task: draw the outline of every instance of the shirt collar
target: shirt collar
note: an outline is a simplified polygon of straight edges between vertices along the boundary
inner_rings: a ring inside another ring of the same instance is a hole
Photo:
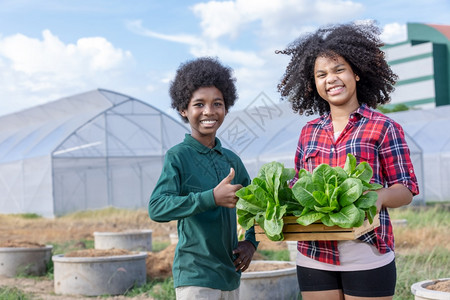
[[[369,119],[371,118],[373,114],[373,110],[371,110],[364,102],[356,111],[351,114],[350,115],[349,120],[356,121],[357,119],[361,119],[363,117]],[[328,112],[321,116],[321,124],[324,125],[331,123],[331,116],[330,112]]]
[[[185,137],[184,142],[186,143],[195,149],[199,152],[205,154],[211,151],[212,150],[214,150],[222,154],[222,146],[220,141],[216,136],[215,141],[215,147],[211,149],[211,148],[205,146],[198,141],[189,134],[185,134]]]
[[[369,119],[372,118],[373,112],[374,111],[370,108],[364,103],[353,113],[352,113],[350,117],[354,116],[359,115],[362,117]]]

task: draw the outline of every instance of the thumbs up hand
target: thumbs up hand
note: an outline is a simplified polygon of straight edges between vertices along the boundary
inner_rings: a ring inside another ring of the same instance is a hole
[[[229,174],[213,189],[214,198],[216,205],[231,208],[235,208],[238,198],[234,193],[243,187],[239,184],[235,185],[231,184],[232,180],[234,179],[235,173],[234,169],[232,167]]]

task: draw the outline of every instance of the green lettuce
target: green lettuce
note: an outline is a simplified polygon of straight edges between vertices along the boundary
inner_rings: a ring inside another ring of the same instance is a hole
[[[344,168],[338,167],[332,167],[326,164],[321,164],[310,173],[305,169],[300,170],[295,184],[290,189],[289,184],[295,175],[295,170],[291,168],[286,168],[280,162],[271,162],[263,165],[260,169],[258,174],[247,187],[242,188],[235,193],[240,198],[236,205],[239,224],[245,229],[249,229],[257,223],[265,232],[266,236],[273,241],[279,241],[284,239],[283,232],[283,217],[287,215],[298,217],[297,222],[302,225],[306,226],[320,220],[326,226],[339,226],[343,228],[360,227],[366,218],[372,223],[377,211],[375,204],[378,196],[375,190],[382,188],[380,184],[370,183],[374,172],[367,162],[356,163],[356,159],[352,154],[348,154]]]
[[[282,231],[284,223],[282,218],[287,214],[291,214],[295,211],[301,212],[303,208],[297,200],[293,196],[290,188],[289,183],[295,175],[295,170],[292,168],[285,168],[284,165],[278,162],[272,162],[263,165],[260,169],[258,175],[252,180],[251,184],[238,190],[235,194],[240,198],[236,206],[237,208],[238,222],[244,229],[249,229],[257,222],[265,232],[267,237],[271,240],[275,241],[279,241],[284,239]]]
[[[304,207],[302,213],[293,215],[298,216],[297,222],[302,225],[306,226],[320,220],[324,224],[328,226],[336,225],[343,228],[358,227],[362,225],[366,217],[371,224],[377,211],[376,207],[376,203],[378,195],[374,191],[382,187],[382,185],[370,182],[373,175],[373,171],[370,165],[366,162],[362,162],[357,165],[355,157],[351,154],[347,154],[347,156],[344,168],[336,167],[332,167],[326,164],[322,164],[315,168],[312,173],[309,172],[304,169],[300,170],[298,181],[292,186],[293,197],[299,201]]]

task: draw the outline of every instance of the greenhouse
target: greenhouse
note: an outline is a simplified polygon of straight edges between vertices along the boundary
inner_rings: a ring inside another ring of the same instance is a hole
[[[442,201],[450,201],[450,105],[444,106],[439,106],[433,109],[419,110],[412,110],[390,114],[388,115],[402,125],[405,131],[413,141],[423,151],[422,163],[413,161],[417,174],[421,168],[422,178],[419,182],[422,196],[427,202]],[[410,148],[412,141],[408,141]]]
[[[44,216],[57,216],[80,210],[103,208],[109,206],[121,208],[144,208],[161,172],[164,155],[169,148],[182,141],[189,129],[186,125],[146,103],[125,95],[110,91],[99,89],[52,102],[12,114],[0,117],[0,213],[34,213]],[[239,111],[230,111],[217,134],[224,146],[240,155],[251,177],[255,177],[262,164],[273,161],[283,162],[286,167],[294,167],[294,156],[300,131],[304,124],[317,116],[304,117],[293,113],[289,103],[274,103],[262,92],[246,109]],[[431,201],[450,201],[450,106],[441,106],[433,109],[407,111],[388,114],[404,128],[412,159],[419,182],[420,194],[414,198],[413,203],[420,204]]]
[[[251,177],[256,176],[259,169],[264,163],[275,161],[283,162],[286,167],[294,168],[294,157],[301,128],[309,121],[318,116],[300,116],[292,111],[290,103],[284,102],[275,105],[266,95],[262,94],[243,111],[230,112],[219,131],[218,135],[225,145],[241,156]],[[433,109],[392,113],[388,115],[403,126],[407,142],[411,152],[411,157],[419,183],[420,194],[413,199],[414,204],[422,204],[426,201],[450,201],[450,188],[448,184],[450,177],[450,131],[450,106],[443,106]]]
[[[151,192],[160,175],[164,154],[169,148],[180,141],[188,130],[183,124],[146,103],[125,95],[105,90],[99,89],[52,102],[12,114],[0,117],[0,213],[35,213],[43,216],[52,217],[75,211],[113,206],[120,208],[132,208],[145,207]]]

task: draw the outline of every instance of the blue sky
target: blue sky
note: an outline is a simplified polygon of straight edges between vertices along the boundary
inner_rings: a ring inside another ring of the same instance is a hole
[[[109,89],[145,101],[162,110],[171,114],[170,101],[167,90],[177,68],[184,61],[205,55],[217,56],[223,63],[235,69],[239,98],[233,109],[243,109],[262,92],[275,102],[280,101],[276,89],[289,57],[274,54],[275,50],[284,48],[301,34],[315,29],[319,26],[332,23],[368,20],[375,20],[383,31],[382,38],[387,44],[406,40],[406,22],[450,25],[450,0],[398,0],[394,1],[324,0],[282,0],[278,1],[244,0],[217,1],[95,0],[0,0],[0,115],[11,113],[50,101],[99,88]]]

